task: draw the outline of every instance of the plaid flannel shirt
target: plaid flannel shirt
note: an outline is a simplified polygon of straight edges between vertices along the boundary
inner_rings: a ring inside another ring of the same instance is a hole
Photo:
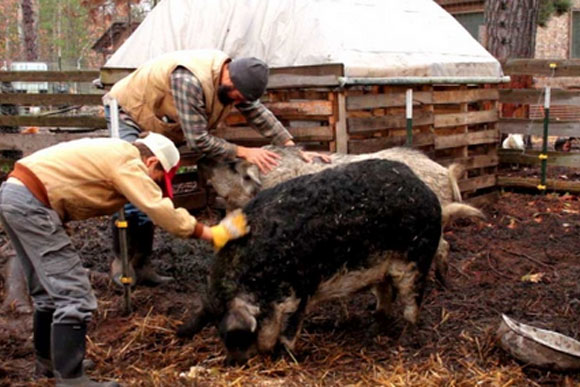
[[[207,127],[208,118],[205,108],[205,99],[200,82],[191,72],[183,67],[179,67],[171,74],[171,87],[173,96],[183,132],[189,148],[197,153],[206,155],[208,158],[217,159],[233,160],[236,155],[236,145],[210,134]],[[259,101],[241,103],[235,106],[246,119],[250,126],[267,138],[271,138],[273,144],[282,145],[293,137],[272,113]]]

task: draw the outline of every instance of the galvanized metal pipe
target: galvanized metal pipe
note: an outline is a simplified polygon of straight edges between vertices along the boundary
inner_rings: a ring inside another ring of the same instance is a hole
[[[132,309],[131,302],[131,287],[132,283],[135,279],[130,277],[129,270],[128,254],[127,233],[127,222],[125,216],[124,208],[121,208],[118,215],[118,218],[115,224],[118,229],[119,235],[120,254],[122,266],[121,283],[123,284],[124,294],[124,314],[130,314]],[[111,130],[111,138],[120,138],[119,125],[119,115],[118,104],[115,98],[111,98],[107,101],[110,110]]]
[[[406,125],[407,135],[406,146],[412,147],[413,139],[412,125],[413,109],[413,89],[409,88],[406,92]]]
[[[545,89],[544,114],[542,153],[538,156],[541,161],[541,183],[537,188],[545,193],[546,191],[546,183],[547,161],[548,156],[547,153],[548,131],[549,127],[550,102],[551,96],[551,90],[550,86],[546,86]]]
[[[338,77],[338,82],[341,87],[360,85],[412,85],[435,84],[481,84],[486,83],[491,84],[508,83],[512,80],[509,76],[495,77],[448,77],[444,76],[422,77],[410,76],[412,77]]]

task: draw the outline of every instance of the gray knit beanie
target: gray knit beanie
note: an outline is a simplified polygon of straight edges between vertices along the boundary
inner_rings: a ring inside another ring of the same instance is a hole
[[[269,70],[266,63],[254,57],[249,57],[232,60],[229,64],[230,77],[234,85],[248,101],[254,101],[260,98],[263,94],[265,92],[268,81]]]

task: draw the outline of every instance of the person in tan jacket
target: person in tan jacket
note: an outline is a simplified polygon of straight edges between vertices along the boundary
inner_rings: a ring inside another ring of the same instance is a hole
[[[240,212],[230,214],[217,226],[209,227],[199,222],[183,208],[175,208],[171,200],[164,196],[159,185],[179,163],[179,153],[172,141],[160,134],[152,133],[131,143],[118,139],[83,139],[59,144],[39,151],[18,161],[6,182],[0,187],[0,220],[15,249],[25,275],[34,306],[33,325],[33,339],[36,357],[36,372],[38,376],[57,376],[57,386],[81,385],[85,386],[118,385],[114,383],[99,383],[91,381],[84,373],[82,362],[85,354],[86,327],[97,304],[87,273],[63,226],[68,221],[113,214],[129,201],[146,214],[153,222],[176,236],[184,238],[200,238],[214,243],[219,249],[229,240],[244,235],[248,230],[244,215]]]
[[[212,131],[220,124],[234,107],[242,114],[250,126],[277,145],[294,146],[293,137],[280,122],[260,101],[268,82],[269,70],[267,64],[253,57],[232,59],[225,53],[218,50],[182,50],[168,53],[148,61],[114,85],[103,101],[115,98],[119,104],[120,137],[128,141],[133,141],[141,131],[151,131],[163,134],[171,139],[178,146],[185,145],[198,157],[222,160],[244,159],[258,166],[262,172],[266,173],[277,165],[278,155],[270,150],[236,145],[213,135]],[[130,239],[131,260],[137,274],[138,282],[154,285],[166,282],[172,278],[158,275],[150,265],[154,231],[152,223],[141,213],[129,205],[125,209],[129,225],[128,234],[140,236]],[[120,272],[120,261],[118,256],[112,265],[112,276],[119,284]],[[301,152],[306,162],[315,157],[320,157],[327,162],[331,160],[326,156],[311,152]],[[106,105],[106,116],[110,117],[110,109]],[[118,252],[118,244],[114,242],[114,250]]]

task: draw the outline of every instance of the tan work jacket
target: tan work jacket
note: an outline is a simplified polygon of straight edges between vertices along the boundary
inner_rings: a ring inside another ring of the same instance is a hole
[[[232,105],[225,106],[219,101],[217,90],[223,65],[231,59],[226,54],[217,50],[186,50],[168,53],[146,63],[114,85],[109,94],[117,100],[119,104],[144,131],[151,131],[163,134],[179,145],[185,142],[171,90],[171,74],[177,67],[182,66],[191,71],[201,83],[205,99],[205,107],[208,118],[208,130],[215,128],[220,121],[225,118],[231,109]],[[163,121],[164,116],[172,122]]]
[[[161,189],[149,176],[137,148],[130,143],[119,139],[99,138],[77,140],[63,143],[41,150],[18,161],[17,164],[22,164],[38,178],[46,190],[50,207],[57,212],[63,221],[80,220],[103,215],[113,214],[129,201],[151,218],[154,223],[172,234],[184,238],[191,236],[198,222],[183,208],[174,208],[173,202],[168,198],[163,198]]]

